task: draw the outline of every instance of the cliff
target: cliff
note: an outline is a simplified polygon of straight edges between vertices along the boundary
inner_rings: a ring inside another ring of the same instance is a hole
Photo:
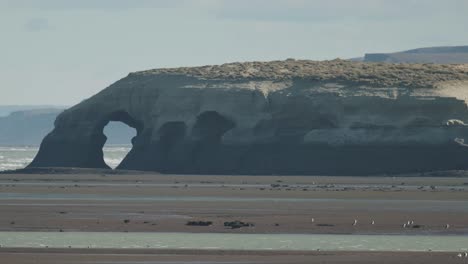
[[[378,62],[401,63],[428,63],[451,64],[455,64],[468,63],[468,46],[456,46],[452,47],[438,47],[422,48],[399,52],[391,53],[374,53],[366,54],[363,61],[370,62]]]
[[[152,70],[132,73],[90,98],[62,113],[55,121],[55,129],[43,140],[39,153],[29,167],[74,167],[105,168],[102,150],[106,138],[102,132],[108,121],[120,121],[136,129],[138,135],[132,139],[133,148],[118,168],[123,169],[159,171],[167,173],[220,174],[295,174],[360,175],[380,173],[395,173],[468,168],[468,149],[464,142],[467,135],[468,66],[463,65],[405,64],[362,63],[338,60],[318,62],[314,61],[287,60],[283,61],[235,63],[212,66]]]

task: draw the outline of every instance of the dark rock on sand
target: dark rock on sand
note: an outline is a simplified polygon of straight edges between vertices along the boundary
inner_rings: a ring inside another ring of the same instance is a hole
[[[243,227],[252,227],[255,225],[252,223],[246,223],[241,221],[235,220],[237,221],[232,221],[224,222],[224,226],[227,227],[229,227],[233,229],[237,229]]]
[[[185,224],[188,226],[210,226],[214,223],[211,221],[189,221]]]

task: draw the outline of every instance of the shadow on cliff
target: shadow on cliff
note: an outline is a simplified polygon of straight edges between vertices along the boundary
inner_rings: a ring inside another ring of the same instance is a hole
[[[164,172],[196,173],[221,172],[226,170],[225,154],[222,138],[225,133],[235,127],[235,123],[231,120],[215,111],[207,111],[198,115],[189,135],[188,126],[182,121],[166,122],[158,131],[159,140],[151,144],[144,144],[140,145],[136,144],[118,168],[130,170],[148,170]]]

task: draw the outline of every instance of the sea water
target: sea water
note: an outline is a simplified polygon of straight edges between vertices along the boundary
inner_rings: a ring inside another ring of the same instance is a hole
[[[303,234],[232,234],[210,233],[148,233],[94,232],[0,232],[0,242],[2,247],[17,248],[21,247],[40,248],[89,248],[146,248],[169,249],[207,249],[230,250],[290,250],[313,251],[319,250],[326,251],[400,251],[411,252],[426,251],[459,252],[468,250],[468,236],[433,236],[405,235],[325,235]]]
[[[18,169],[23,168],[29,164],[33,160],[37,153],[40,147],[34,146],[0,146],[0,171]],[[128,145],[111,145],[103,147],[104,155],[104,159],[107,165],[113,168],[117,167],[130,150],[132,146]]]

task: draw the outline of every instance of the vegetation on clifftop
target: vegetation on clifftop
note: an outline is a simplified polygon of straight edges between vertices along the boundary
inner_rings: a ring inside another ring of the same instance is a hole
[[[327,61],[319,61],[287,59],[283,61],[230,63],[219,65],[192,67],[168,68],[156,69],[132,73],[131,75],[136,76],[161,75],[159,74],[182,75],[213,80],[223,79],[227,80],[250,79],[284,80],[291,79],[303,79],[321,81],[334,81],[342,83],[350,83],[366,85],[377,87],[397,87],[430,88],[434,87],[439,83],[447,81],[468,81],[468,65],[430,64],[417,64],[399,63],[401,64],[357,62],[338,59]]]

